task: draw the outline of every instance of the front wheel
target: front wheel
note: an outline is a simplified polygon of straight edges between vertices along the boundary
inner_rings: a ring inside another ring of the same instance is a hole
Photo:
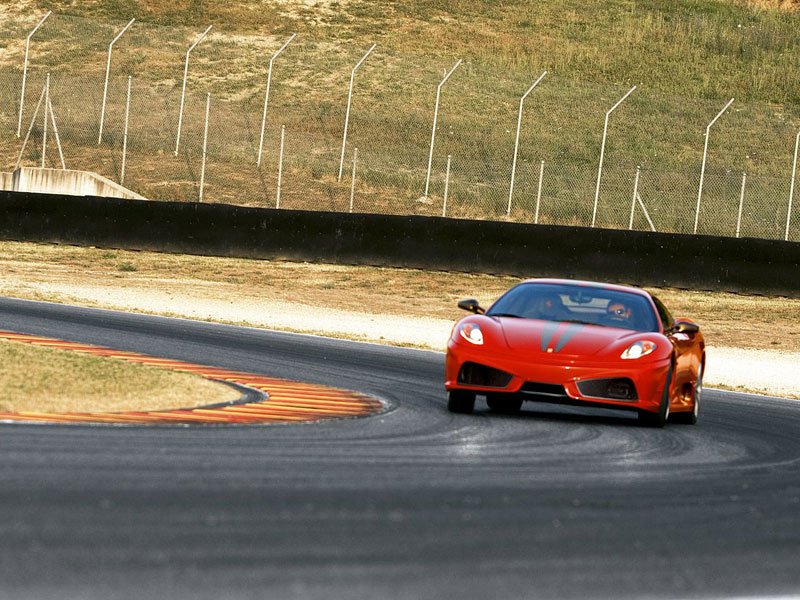
[[[664,389],[658,411],[654,413],[647,411],[640,411],[638,415],[639,422],[645,426],[657,428],[663,428],[668,420],[670,413],[670,390],[674,367],[671,363],[667,376]]]
[[[670,412],[669,409],[669,402],[660,404],[659,410],[654,413],[646,411],[640,411],[638,417],[640,423],[648,427],[659,428],[663,428],[668,420]]]
[[[677,423],[693,425],[697,423],[699,417],[700,405],[703,387],[702,379],[703,373],[703,367],[701,366],[698,372],[697,379],[694,389],[692,406],[692,410],[689,412],[674,413],[673,417],[673,421]]]
[[[523,399],[512,397],[505,397],[501,395],[487,395],[487,405],[491,411],[503,414],[515,414],[519,412],[523,403]]]
[[[462,390],[451,390],[448,394],[448,410],[453,413],[470,414],[473,412],[475,403],[475,393],[473,392]]]

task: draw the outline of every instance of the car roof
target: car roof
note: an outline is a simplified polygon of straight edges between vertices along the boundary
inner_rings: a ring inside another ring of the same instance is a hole
[[[629,286],[598,282],[569,279],[547,278],[535,278],[526,280],[521,283],[534,283],[564,285],[571,285],[600,288],[615,291],[631,293],[650,298],[650,294],[644,290],[635,287]]]

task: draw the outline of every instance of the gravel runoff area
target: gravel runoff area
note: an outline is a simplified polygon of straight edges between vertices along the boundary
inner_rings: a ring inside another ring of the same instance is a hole
[[[35,286],[41,293],[61,295],[92,305],[166,315],[233,323],[367,341],[419,347],[442,352],[454,322],[446,319],[361,313],[264,298],[260,301],[217,299],[153,290],[119,289],[114,287],[40,283]],[[760,350],[709,346],[707,368],[704,380],[706,385],[786,397],[800,398],[800,353],[774,350]]]

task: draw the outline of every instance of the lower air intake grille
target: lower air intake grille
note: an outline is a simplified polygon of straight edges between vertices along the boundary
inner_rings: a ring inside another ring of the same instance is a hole
[[[638,398],[635,386],[632,380],[628,378],[613,378],[609,379],[596,379],[577,382],[578,389],[583,396],[613,400],[628,401],[638,400]]]
[[[462,366],[457,379],[458,383],[467,385],[471,385],[485,387],[494,387],[501,388],[507,386],[512,378],[511,374],[481,364],[470,362],[466,362]]]
[[[522,393],[547,397],[558,398],[563,398],[567,397],[564,387],[562,385],[533,382],[527,382],[519,389]]]

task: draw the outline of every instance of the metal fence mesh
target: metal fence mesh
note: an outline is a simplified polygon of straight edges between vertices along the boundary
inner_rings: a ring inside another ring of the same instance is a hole
[[[21,156],[22,165],[41,165],[44,111],[31,123],[48,72],[51,76],[50,95],[67,168],[89,170],[120,182],[127,81],[133,77],[124,185],[149,199],[199,200],[206,93],[211,99],[203,201],[270,207],[276,205],[281,128],[285,127],[280,207],[332,211],[349,211],[354,148],[359,148],[352,210],[373,213],[442,215],[447,157],[451,157],[446,216],[533,222],[552,224],[589,225],[592,220],[605,112],[632,86],[573,81],[551,74],[525,99],[513,196],[509,198],[519,98],[539,73],[500,72],[478,61],[465,61],[442,88],[428,196],[424,195],[436,88],[457,57],[435,60],[379,47],[356,72],[342,179],[338,175],[350,73],[367,49],[298,37],[274,61],[261,164],[257,165],[268,61],[288,36],[259,37],[226,35],[213,30],[191,53],[179,149],[175,151],[185,53],[203,29],[172,28],[137,23],[114,45],[101,143],[98,139],[108,44],[125,25],[54,14],[31,40],[21,131],[17,136],[26,25],[0,30],[0,40],[10,51],[0,65],[0,158],[6,171],[16,167],[26,130],[32,125],[31,137]],[[634,207],[633,228],[650,229],[641,204],[632,204],[636,167],[641,167],[638,192],[656,231],[693,232],[706,127],[728,98],[702,99],[657,94],[641,87],[610,115],[596,218],[598,227],[627,228]],[[740,228],[741,236],[783,239],[787,222],[794,143],[800,124],[798,108],[736,102],[710,130],[708,159],[698,220],[698,233],[736,236],[743,173],[747,174]],[[46,166],[61,166],[51,131],[46,154]],[[800,216],[792,214],[789,238],[800,241]]]

